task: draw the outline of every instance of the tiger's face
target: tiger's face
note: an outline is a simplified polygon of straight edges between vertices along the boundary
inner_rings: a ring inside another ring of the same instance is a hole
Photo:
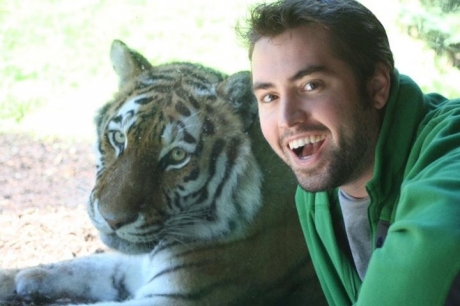
[[[217,239],[222,236],[237,232],[250,222],[260,205],[260,174],[250,148],[250,141],[245,132],[245,126],[251,125],[257,111],[251,92],[248,74],[239,74],[227,78],[219,73],[197,65],[177,63],[153,67],[139,54],[129,49],[121,42],[115,40],[111,51],[112,63],[120,78],[120,93],[100,111],[97,119],[98,149],[97,179],[89,201],[88,211],[91,219],[100,232],[104,242],[111,247],[127,253],[142,253],[151,251],[159,243],[185,242],[200,239]]]

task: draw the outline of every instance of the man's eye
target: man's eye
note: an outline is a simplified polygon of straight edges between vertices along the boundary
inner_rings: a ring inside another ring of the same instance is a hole
[[[319,82],[315,81],[311,81],[313,82],[309,82],[305,84],[304,89],[307,91],[311,91],[316,89],[320,86]]]
[[[262,103],[269,103],[275,100],[276,98],[276,96],[272,94],[268,94],[264,96],[263,96],[261,100]]]

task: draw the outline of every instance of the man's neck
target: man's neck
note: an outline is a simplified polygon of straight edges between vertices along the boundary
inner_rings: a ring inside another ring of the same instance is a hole
[[[366,185],[372,178],[373,174],[373,167],[358,179],[348,184],[339,187],[340,189],[348,195],[356,199],[361,199],[365,198],[369,196],[367,192]]]

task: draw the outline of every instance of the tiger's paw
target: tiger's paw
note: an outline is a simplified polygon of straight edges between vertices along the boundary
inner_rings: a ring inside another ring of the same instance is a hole
[[[16,288],[16,292],[19,297],[26,301],[42,302],[50,301],[54,299],[59,293],[56,292],[55,288],[51,285],[53,280],[52,273],[45,269],[40,267],[36,267],[32,268],[26,269],[20,271],[16,276],[15,280]]]
[[[15,278],[19,270],[13,269],[0,269],[0,305],[3,305],[5,303],[13,300],[17,297],[15,289]]]

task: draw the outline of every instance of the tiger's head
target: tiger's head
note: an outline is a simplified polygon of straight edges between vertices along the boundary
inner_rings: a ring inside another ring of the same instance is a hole
[[[96,119],[97,129],[97,179],[88,204],[89,215],[106,245],[127,253],[144,253],[163,243],[211,240],[238,234],[253,219],[261,204],[260,190],[262,177],[251,150],[250,140],[245,131],[257,120],[257,104],[252,94],[249,72],[241,72],[228,77],[211,69],[188,63],[175,63],[153,66],[140,54],[130,49],[120,41],[114,41],[111,48],[111,61],[119,79],[119,91],[112,100],[101,109]]]

